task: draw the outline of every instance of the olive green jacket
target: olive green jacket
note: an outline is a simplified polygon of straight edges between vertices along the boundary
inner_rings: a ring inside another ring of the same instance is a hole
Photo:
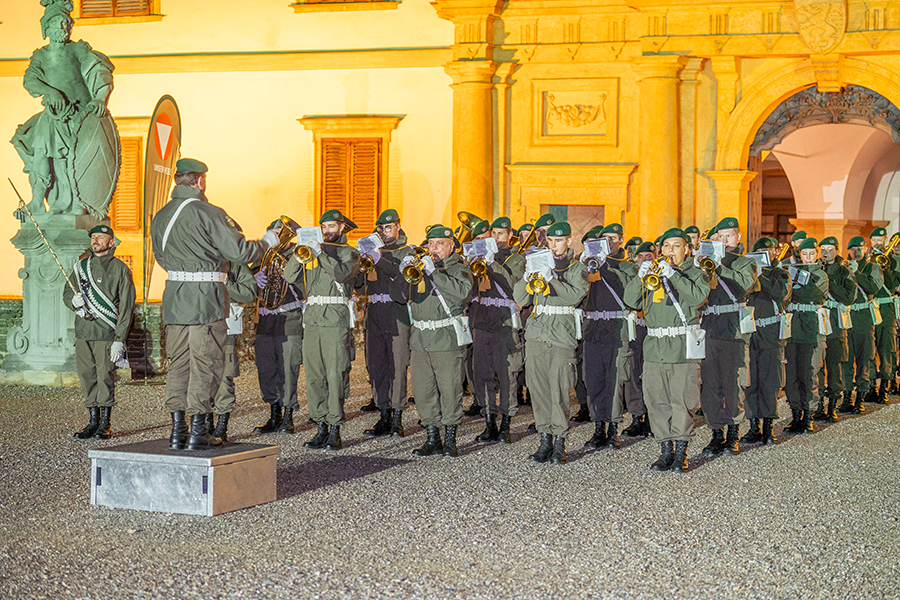
[[[413,321],[413,326],[410,336],[410,349],[414,351],[435,352],[453,351],[460,349],[454,327],[448,326],[431,329],[420,329],[414,326],[416,322],[441,321],[448,318],[447,312],[444,308],[437,294],[443,298],[453,316],[463,315],[471,297],[473,279],[470,271],[457,253],[452,253],[449,257],[436,263],[434,273],[424,276],[420,285],[412,285],[401,276],[394,279],[391,288],[391,296],[397,302],[407,305]]]
[[[515,301],[522,307],[537,306],[579,307],[587,294],[589,285],[587,268],[580,262],[574,259],[570,251],[565,258],[556,260],[555,273],[557,278],[548,281],[549,295],[529,294],[527,290],[527,281],[523,279],[518,280],[513,289]],[[524,320],[526,342],[531,340],[544,342],[552,345],[574,350],[578,343],[576,332],[576,322],[577,316],[568,314],[538,314],[534,309],[530,316]]]
[[[172,200],[162,207],[153,218],[150,227],[152,244],[157,262],[167,271],[210,272],[225,272],[227,262],[248,263],[260,261],[268,245],[261,241],[249,241],[233,226],[224,210],[209,203],[200,189],[179,185],[172,190]],[[187,282],[167,281],[163,295],[163,316],[165,324],[184,325],[208,324],[225,319],[230,301],[225,284],[220,282]],[[171,230],[165,249],[161,246],[165,230],[174,213],[183,202],[191,198],[200,199],[185,206]]]
[[[709,293],[709,278],[705,271],[694,266],[693,261],[688,257],[681,267],[672,266],[676,271],[671,279],[665,279],[672,293],[666,292],[664,286],[656,293],[645,290],[641,278],[635,277],[625,286],[625,301],[628,306],[643,311],[647,328],[682,327],[684,324],[673,302],[673,295],[678,300],[688,325],[698,325],[705,310]],[[648,335],[645,340],[643,350],[645,362],[669,364],[698,363],[699,359],[690,359],[686,357],[687,343],[685,335],[670,337],[652,337]]]
[[[818,262],[814,264],[802,266],[795,265],[798,270],[805,269],[810,272],[810,277],[806,285],[801,285],[795,280],[793,284],[791,303],[796,304],[813,305],[818,307],[823,305],[829,291],[827,275]],[[791,326],[792,331],[790,341],[796,343],[813,344],[817,343],[819,333],[818,324],[818,317],[815,311],[788,310],[794,314]]]
[[[308,303],[303,313],[305,327],[350,327],[350,308],[346,302],[339,304],[315,304],[309,302],[316,297],[342,297],[349,300],[352,294],[352,289],[359,270],[359,254],[357,249],[346,244],[346,236],[342,236],[338,243],[323,243],[321,247],[322,251],[318,257],[308,265],[304,265],[296,258],[289,261],[284,268],[284,277],[288,283],[295,284],[303,289]]]
[[[731,305],[735,303],[744,303],[749,295],[759,289],[757,266],[755,260],[729,250],[725,254],[720,265],[716,269],[716,283],[710,291],[708,299],[708,310],[713,307]],[[721,314],[709,313],[705,314],[702,320],[702,326],[709,338],[725,340],[749,340],[750,333],[740,333],[740,312],[726,312]],[[736,300],[732,300],[725,289],[726,285]]]
[[[400,264],[405,257],[413,254],[413,249],[407,245],[407,237],[402,233],[395,242],[379,249],[381,256],[370,275],[360,272],[357,276],[355,287],[357,294],[370,297],[389,295],[394,278],[403,278],[400,272]],[[371,302],[367,305],[365,326],[368,331],[377,331],[391,335],[397,335],[401,329],[406,330],[410,324],[407,305],[393,302]]]
[[[847,336],[845,330],[840,327],[840,313],[838,305],[851,305],[856,295],[856,280],[851,270],[841,265],[842,259],[839,255],[832,263],[825,264],[824,269],[828,277],[829,293],[824,305],[830,310],[830,319],[832,326],[832,333],[826,339],[835,339]]]
[[[135,289],[131,272],[125,263],[114,256],[114,248],[101,257],[92,256],[90,260],[91,274],[97,286],[117,308],[116,326],[114,330],[100,319],[87,320],[79,316],[75,316],[75,335],[77,339],[92,341],[112,341],[125,342],[132,319],[135,300]],[[72,299],[74,295],[70,286],[65,285],[63,297],[64,304],[73,311]],[[68,277],[77,290],[82,288],[74,269]]]

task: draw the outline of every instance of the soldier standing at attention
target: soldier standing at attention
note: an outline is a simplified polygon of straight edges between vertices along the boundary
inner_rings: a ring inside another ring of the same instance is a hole
[[[743,255],[738,219],[729,217],[719,222],[709,235],[725,245],[725,254],[716,268],[715,284],[711,284],[706,312],[701,325],[706,332],[706,357],[700,364],[700,376],[703,383],[701,391],[701,405],[704,416],[713,434],[710,443],[702,452],[706,455],[719,455],[726,449],[734,455],[739,451],[738,427],[744,418],[743,393],[749,382],[749,366],[748,343],[751,332],[742,333],[740,322],[746,307],[747,296],[758,289],[756,261]],[[727,425],[727,437],[723,430]]]
[[[380,411],[380,417],[373,428],[365,430],[364,434],[376,437],[388,435],[403,437],[402,413],[407,407],[407,376],[410,359],[410,326],[409,315],[405,305],[392,301],[390,290],[394,280],[401,276],[399,266],[402,260],[413,253],[401,228],[400,217],[396,210],[388,209],[380,214],[376,222],[377,232],[384,244],[372,257],[374,268],[368,273],[360,273],[357,277],[356,289],[364,289],[369,302],[366,311],[365,331],[366,354],[372,385],[374,402]]]
[[[344,418],[344,402],[347,392],[347,379],[351,367],[352,333],[354,311],[350,301],[353,285],[359,271],[359,252],[346,243],[346,232],[356,228],[355,224],[345,218],[339,210],[333,209],[322,214],[320,221],[324,243],[313,241],[306,243],[314,258],[304,264],[299,257],[288,262],[284,270],[285,281],[302,287],[306,296],[306,308],[304,314],[303,353],[305,364],[306,386],[310,418],[319,425],[314,437],[304,443],[304,447],[314,449],[341,450],[340,425]]]
[[[661,455],[650,467],[654,470],[687,472],[687,448],[693,426],[692,410],[699,404],[699,359],[688,356],[688,345],[696,345],[694,338],[698,336],[700,319],[709,295],[709,280],[705,271],[696,267],[692,260],[686,260],[690,238],[681,229],[672,227],[661,236],[661,256],[668,257],[655,268],[651,262],[643,262],[638,271],[638,275],[628,283],[625,289],[625,304],[644,311],[648,332],[644,345],[644,371],[643,375],[644,395],[653,434],[661,443]],[[646,290],[644,279],[652,270],[661,278],[660,286],[654,291]]]
[[[157,261],[168,273],[162,305],[166,334],[166,349],[170,364],[166,388],[166,403],[173,422],[170,449],[201,450],[220,445],[222,441],[209,434],[205,415],[211,412],[210,400],[223,377],[229,298],[225,283],[228,275],[220,269],[225,262],[249,263],[261,260],[265,250],[277,243],[277,233],[269,230],[260,241],[248,241],[231,223],[225,211],[209,203],[204,193],[207,186],[207,165],[197,160],[183,157],[176,164],[175,184],[170,201],[156,213],[151,223],[151,238]],[[185,421],[185,415],[191,417],[190,436]]]
[[[882,269],[883,285],[881,289],[877,291],[873,300],[880,308],[881,322],[875,325],[875,351],[878,361],[878,367],[876,371],[874,357],[870,366],[870,374],[872,382],[866,401],[882,404],[887,404],[886,388],[888,383],[894,379],[894,365],[896,361],[897,341],[894,331],[896,319],[894,293],[900,280],[900,276],[895,270],[895,262],[892,255],[887,269]],[[880,254],[884,252],[886,239],[886,230],[880,227],[873,229],[870,235],[872,254]],[[876,378],[880,380],[877,390],[874,382]]]
[[[547,241],[555,262],[552,278],[546,281],[547,294],[528,292],[527,274],[514,285],[514,299],[521,307],[534,306],[525,326],[527,384],[532,393],[532,404],[537,431],[542,435],[539,448],[529,459],[541,463],[566,464],[565,440],[569,427],[568,423],[570,406],[569,390],[576,385],[577,370],[575,353],[580,333],[580,317],[575,311],[588,293],[588,269],[571,255],[571,227],[566,221],[551,224],[547,231]]]
[[[623,431],[624,435],[635,437],[640,436],[648,436],[652,434],[643,395],[643,370],[644,364],[643,347],[647,334],[646,322],[643,313],[639,312],[635,324],[635,339],[629,343],[631,349],[630,366],[630,376],[626,383],[624,396],[627,411],[632,415],[632,423]],[[643,262],[652,261],[656,258],[655,245],[650,241],[642,243],[635,248],[634,261],[638,268]]]
[[[81,387],[89,414],[89,425],[74,434],[74,439],[109,439],[111,435],[110,423],[111,409],[115,404],[115,363],[125,358],[125,341],[130,327],[135,299],[135,290],[131,273],[126,264],[114,256],[115,240],[112,228],[105,225],[98,225],[90,230],[90,255],[76,262],[69,279],[80,293],[75,296],[70,285],[65,286],[63,296],[64,304],[76,313],[75,328],[76,364]]]
[[[462,373],[467,341],[459,336],[457,328],[468,327],[463,311],[469,300],[472,288],[472,277],[469,269],[454,250],[453,232],[448,226],[436,225],[427,232],[428,253],[421,257],[407,256],[400,262],[400,272],[415,264],[422,271],[421,279],[416,283],[409,283],[403,276],[395,278],[391,288],[391,295],[395,302],[407,304],[413,328],[410,337],[410,379],[422,425],[427,429],[427,439],[423,446],[412,451],[415,456],[427,456],[440,453],[448,457],[457,457],[457,428],[462,418]],[[442,444],[439,426],[445,426],[445,438]]]

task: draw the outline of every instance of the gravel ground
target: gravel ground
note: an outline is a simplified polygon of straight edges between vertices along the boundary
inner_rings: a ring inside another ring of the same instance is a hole
[[[526,461],[539,439],[525,430],[532,417],[527,407],[513,420],[514,445],[477,446],[472,442],[483,426],[477,419],[465,419],[460,434],[460,459],[414,458],[409,452],[424,440],[413,409],[406,414],[407,438],[370,440],[361,433],[378,418],[358,411],[368,398],[361,365],[355,365],[343,436],[345,449],[335,454],[301,449],[312,432],[304,411],[297,419],[299,435],[250,438],[246,435],[267,417],[252,365],[245,365],[231,428],[235,439],[280,444],[277,502],[212,518],[90,507],[88,449],[167,437],[169,419],[163,405],[163,386],[118,385],[112,440],[79,442],[70,438],[87,417],[78,390],[31,387],[0,388],[0,598],[433,598],[714,599],[900,598],[900,501],[900,404],[871,408],[865,415],[846,417],[812,435],[782,436],[775,447],[747,446],[741,454],[708,460],[698,456],[711,434],[700,418],[689,450],[691,470],[688,474],[653,473],[647,468],[659,452],[654,440],[623,438],[623,448],[583,454],[580,448],[594,430],[589,423],[572,429],[567,466],[535,465]]]

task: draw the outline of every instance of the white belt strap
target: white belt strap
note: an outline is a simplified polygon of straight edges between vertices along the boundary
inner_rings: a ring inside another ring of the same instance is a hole
[[[756,320],[757,327],[764,327],[769,325],[781,323],[782,315],[776,314],[776,315]]]
[[[870,306],[869,302],[861,302],[863,303],[858,303],[850,305],[849,307],[851,311],[855,311],[868,310]]]
[[[629,311],[584,311],[584,317],[590,320],[612,320],[626,317],[630,314]]]
[[[515,308],[516,304],[510,299],[491,297],[476,297],[472,299],[472,303],[477,303],[483,306],[490,306],[504,308]]]
[[[712,315],[710,314],[719,315],[738,312],[745,305],[741,303],[733,303],[735,304],[723,305],[714,305],[708,307],[705,313],[707,315]]]
[[[392,302],[390,295],[386,293],[381,294],[377,294],[371,295],[368,298],[369,303],[388,303]]]
[[[164,252],[170,232],[175,222],[182,211],[187,205],[195,201],[199,201],[199,198],[188,198],[178,206],[169,222],[167,223],[162,240],[162,246],[161,250]]]
[[[346,305],[347,299],[341,296],[310,296],[307,301],[308,305]]]
[[[282,305],[275,309],[270,310],[260,305],[258,310],[259,314],[264,316],[281,314],[298,309],[303,307],[303,301],[297,299],[296,301]]]
[[[687,325],[685,326],[677,326],[657,328],[648,328],[648,336],[657,338],[668,337],[678,337],[686,335],[689,331],[698,330],[700,325]]]
[[[534,308],[534,314],[539,315],[545,314],[556,315],[564,314],[571,315],[576,315],[576,308],[569,306],[536,305]]]
[[[432,321],[415,321],[412,323],[414,327],[420,330],[431,330],[433,331],[437,329],[454,326],[452,317],[440,320]]]
[[[189,282],[219,282],[224,283],[227,278],[227,273],[217,271],[205,272],[173,271],[168,271],[168,281]]]
[[[790,312],[814,312],[818,310],[818,306],[811,304],[800,304],[790,303],[786,309]]]
[[[894,301],[894,297],[883,297],[879,298],[874,298],[873,300],[877,305],[881,305],[891,303]]]

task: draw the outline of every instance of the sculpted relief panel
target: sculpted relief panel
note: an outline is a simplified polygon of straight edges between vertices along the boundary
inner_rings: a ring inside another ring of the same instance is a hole
[[[825,54],[836,48],[843,38],[847,25],[847,15],[846,0],[794,0],[794,5],[798,31],[805,44],[815,52]]]
[[[563,145],[616,146],[618,130],[618,78],[594,78],[590,79],[533,80],[533,100],[535,111],[533,122],[534,135],[532,140],[534,145]]]

